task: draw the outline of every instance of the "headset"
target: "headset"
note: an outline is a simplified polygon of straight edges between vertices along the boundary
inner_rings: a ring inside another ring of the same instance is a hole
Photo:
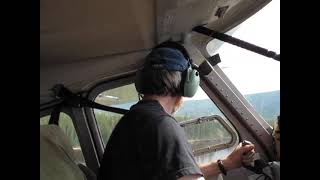
[[[183,55],[188,62],[188,68],[183,72],[182,73],[182,79],[181,83],[182,91],[182,96],[187,97],[193,97],[197,91],[200,81],[199,71],[192,66],[192,61],[186,49],[180,43],[172,41],[165,41],[154,48],[153,50],[160,48],[171,48],[179,50]],[[141,82],[142,76],[142,70],[138,70],[136,74],[135,86],[138,93],[142,94],[142,86]]]

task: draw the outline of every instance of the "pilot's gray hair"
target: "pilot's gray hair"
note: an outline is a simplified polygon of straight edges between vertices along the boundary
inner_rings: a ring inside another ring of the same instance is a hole
[[[182,94],[182,89],[181,85],[182,77],[182,72],[178,71],[169,71],[165,69],[159,69],[145,68],[142,70],[141,85],[141,92],[142,94],[165,96],[169,95],[172,96],[181,96]]]

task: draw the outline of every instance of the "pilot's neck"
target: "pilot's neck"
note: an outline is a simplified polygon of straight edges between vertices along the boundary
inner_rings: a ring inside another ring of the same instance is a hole
[[[163,108],[168,114],[172,115],[177,109],[177,101],[180,101],[182,97],[180,96],[167,96],[149,95],[144,95],[143,100],[154,100],[158,101]]]

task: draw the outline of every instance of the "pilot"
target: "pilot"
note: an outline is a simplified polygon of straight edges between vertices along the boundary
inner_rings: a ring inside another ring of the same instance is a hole
[[[253,157],[242,155],[254,150],[254,145],[250,144],[244,146],[240,143],[231,154],[224,158],[216,161],[216,160],[203,164],[197,164],[193,155],[191,147],[188,143],[184,130],[180,127],[173,115],[183,103],[183,97],[192,97],[195,93],[199,85],[199,74],[191,65],[189,55],[182,45],[171,41],[167,41],[154,48],[150,54],[146,57],[146,62],[143,68],[137,73],[136,88],[142,98],[139,102],[131,107],[129,112],[123,116],[113,131],[107,144],[98,176],[98,180],[135,179],[161,180],[186,179],[203,179],[212,176],[216,176],[222,173],[226,175],[230,170],[241,167],[243,163],[253,162]]]

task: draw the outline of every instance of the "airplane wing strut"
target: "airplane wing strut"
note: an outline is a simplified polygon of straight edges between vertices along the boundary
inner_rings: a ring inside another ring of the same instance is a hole
[[[198,26],[193,28],[193,31],[197,32],[201,34],[215,38],[224,42],[230,43],[231,44],[245,49],[256,53],[273,59],[279,61],[280,61],[280,54],[278,54],[272,51],[270,51],[266,49],[247,42],[236,38],[226,34],[218,32],[219,31],[212,30],[206,27],[202,26]]]

